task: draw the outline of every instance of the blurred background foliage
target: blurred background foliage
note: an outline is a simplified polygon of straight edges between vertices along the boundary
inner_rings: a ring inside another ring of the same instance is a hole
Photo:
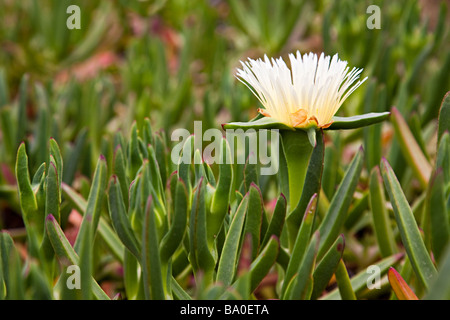
[[[49,138],[54,138],[60,147],[65,166],[63,180],[87,198],[91,178],[100,153],[106,156],[108,168],[112,168],[113,148],[121,135],[128,137],[134,125],[142,132],[145,118],[149,118],[153,129],[170,145],[170,132],[177,127],[192,130],[194,120],[203,120],[203,129],[216,128],[228,121],[245,121],[255,117],[258,106],[250,91],[234,78],[240,60],[270,56],[286,56],[293,51],[336,53],[351,66],[365,68],[362,77],[368,76],[370,80],[354,93],[341,108],[338,115],[351,115],[369,112],[390,111],[394,105],[404,117],[417,143],[429,162],[434,163],[437,142],[436,121],[443,96],[450,88],[450,28],[449,1],[378,1],[234,0],[77,1],[63,0],[0,0],[0,229],[9,229],[17,240],[24,237],[14,171],[17,150],[21,142],[25,141],[32,174],[49,158]],[[361,143],[366,151],[365,165],[345,227],[352,236],[347,238],[347,266],[355,272],[375,259],[378,253],[368,214],[368,181],[370,172],[383,156],[388,157],[410,203],[420,208],[423,204],[425,186],[420,184],[402,153],[401,144],[390,122],[367,128],[345,132],[327,133],[323,197],[331,199],[351,159]],[[67,6],[77,4],[81,10],[81,29],[69,30],[66,26]],[[367,29],[366,22],[371,14],[365,11],[374,3],[381,9],[381,29]],[[264,200],[269,204],[275,197],[266,191]]]

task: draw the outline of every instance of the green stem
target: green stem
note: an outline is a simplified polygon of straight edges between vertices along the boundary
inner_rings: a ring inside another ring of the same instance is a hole
[[[290,205],[289,214],[286,220],[286,224],[289,236],[289,245],[292,250],[302,221],[309,203],[314,194],[319,195],[323,169],[324,157],[324,143],[322,130],[317,130],[310,128],[308,132],[300,131],[296,131],[294,134],[285,132],[282,133],[283,145],[285,152],[287,175],[289,182],[288,186]],[[314,149],[311,145],[315,145]],[[311,139],[312,135],[315,138]]]
[[[306,173],[313,148],[310,143],[307,133],[302,130],[291,131],[285,130],[281,130],[281,135],[282,143],[287,165],[289,182],[289,203],[291,212],[294,208],[295,209],[301,197]]]

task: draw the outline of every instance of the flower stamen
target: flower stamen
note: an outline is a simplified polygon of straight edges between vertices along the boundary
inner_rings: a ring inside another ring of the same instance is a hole
[[[300,109],[295,112],[290,114],[290,118],[292,123],[294,124],[293,127],[295,127],[299,126],[304,123],[307,119],[307,113],[304,109]]]

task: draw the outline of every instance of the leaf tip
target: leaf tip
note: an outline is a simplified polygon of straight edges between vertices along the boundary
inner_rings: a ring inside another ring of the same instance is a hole
[[[340,237],[342,239],[340,243],[339,241],[336,247],[337,251],[339,252],[343,252],[345,247],[345,239],[344,234],[340,234],[339,238]]]

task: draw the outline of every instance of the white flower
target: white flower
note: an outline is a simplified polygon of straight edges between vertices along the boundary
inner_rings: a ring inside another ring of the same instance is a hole
[[[246,62],[241,62],[243,69],[238,69],[237,78],[247,86],[259,100],[265,109],[257,109],[261,114],[294,128],[305,128],[313,125],[318,127],[325,128],[331,125],[333,117],[347,97],[367,79],[367,77],[355,83],[363,69],[353,68],[350,72],[346,61],[341,61],[336,53],[332,58],[323,54],[318,58],[316,54],[311,53],[302,55],[297,51],[297,55],[289,54],[291,69],[289,69],[282,58],[276,59],[264,57],[264,61],[260,59],[254,60],[249,58]]]

